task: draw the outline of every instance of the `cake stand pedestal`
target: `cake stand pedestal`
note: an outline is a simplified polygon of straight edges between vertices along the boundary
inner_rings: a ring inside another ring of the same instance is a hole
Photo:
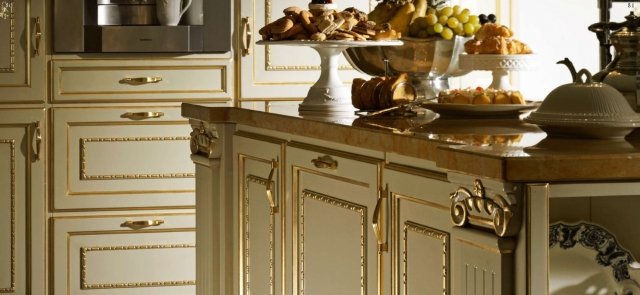
[[[352,41],[332,40],[318,41],[296,40],[286,40],[284,41],[258,41],[257,45],[273,45],[304,46],[313,48],[320,56],[321,60],[321,73],[319,78],[310,89],[303,101],[299,106],[299,114],[304,117],[319,117],[326,118],[352,116],[356,110],[352,105],[351,96],[351,86],[344,84],[338,74],[339,59],[345,49],[352,47],[383,46],[398,46],[403,44],[402,41],[395,40],[375,41]]]
[[[460,69],[471,70],[481,70],[492,71],[492,83],[487,87],[499,90],[513,90],[509,80],[509,72],[516,71],[530,70],[536,66],[536,59],[535,55],[529,54],[499,55],[493,54],[461,54],[459,57],[459,63]]]

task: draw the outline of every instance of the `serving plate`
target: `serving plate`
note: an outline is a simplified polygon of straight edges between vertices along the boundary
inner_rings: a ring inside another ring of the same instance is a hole
[[[613,234],[597,224],[585,222],[570,224],[560,222],[551,225],[549,232],[549,295],[571,294],[625,295],[630,294],[639,294],[638,283],[630,275],[628,266],[636,261],[629,252],[618,244]]]
[[[539,105],[536,103],[529,103],[524,105],[516,104],[465,104],[443,103],[425,103],[420,105],[422,107],[434,111],[442,116],[487,117],[517,117],[523,112],[534,109]]]

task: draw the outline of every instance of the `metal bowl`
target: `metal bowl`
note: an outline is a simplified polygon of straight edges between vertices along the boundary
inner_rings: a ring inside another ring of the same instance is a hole
[[[381,46],[349,48],[344,51],[345,57],[356,70],[372,76],[385,76],[385,60],[388,60],[388,75],[394,75],[400,73],[407,73],[411,76],[413,85],[418,91],[419,96],[431,97],[437,95],[441,90],[448,89],[448,78],[464,75],[470,71],[460,70],[458,66],[458,56],[464,52],[464,44],[469,38],[457,36],[452,40],[446,40],[439,38],[430,38],[424,39],[420,38],[402,37],[403,45],[382,47]]]

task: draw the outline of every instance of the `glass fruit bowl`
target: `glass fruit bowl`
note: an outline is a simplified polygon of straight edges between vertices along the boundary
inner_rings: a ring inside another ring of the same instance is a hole
[[[400,73],[408,73],[414,86],[418,93],[418,98],[428,98],[436,96],[441,90],[449,89],[448,78],[464,75],[470,71],[460,70],[458,66],[458,56],[464,52],[464,44],[469,38],[457,36],[451,40],[445,40],[441,38],[421,38],[403,37],[401,46],[380,47],[376,46],[371,47],[349,48],[344,51],[344,55],[350,64],[358,71],[373,76],[393,75]],[[388,61],[388,69],[385,69],[385,61]]]

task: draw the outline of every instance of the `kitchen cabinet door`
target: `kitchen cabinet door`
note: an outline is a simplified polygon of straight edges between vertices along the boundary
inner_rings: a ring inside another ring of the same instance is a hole
[[[310,48],[301,46],[260,45],[254,43],[262,37],[257,33],[261,27],[283,16],[283,9],[292,6],[298,6],[305,9],[308,2],[304,2],[289,0],[280,1],[242,0],[237,17],[237,32],[241,32],[238,36],[236,49],[239,66],[236,78],[240,81],[239,101],[272,100],[285,100],[300,99],[306,96],[309,89],[318,79],[320,74],[320,58],[317,52]],[[354,7],[367,12],[374,8],[377,1],[369,0],[358,0],[339,3],[339,9]],[[342,56],[339,63],[341,79],[349,84],[355,76],[363,76],[353,69]]]
[[[372,224],[378,221],[374,217],[378,201],[378,189],[381,160],[294,142],[287,147],[287,179],[291,179],[291,193],[293,213],[293,254],[294,294],[333,294],[337,295],[368,294],[378,294],[380,260],[378,254],[378,242]]]
[[[282,177],[281,168],[284,143],[278,140],[247,133],[238,133],[234,138],[234,147],[237,170],[236,182],[239,210],[239,221],[240,234],[239,241],[241,289],[239,294],[282,294],[283,284],[283,270],[285,266],[283,251],[283,221],[286,208],[284,204],[281,182]]]
[[[45,294],[45,206],[45,184],[44,177],[45,157],[44,142],[45,130],[44,109],[5,109],[0,111],[0,293],[5,294],[23,295],[30,294]]]
[[[44,9],[44,0],[23,1],[11,0],[0,0],[0,103],[44,102],[46,93],[46,63],[45,56],[46,52],[45,39],[46,25]]]
[[[403,295],[414,294],[452,294],[451,289],[451,227],[448,194],[455,190],[454,186],[446,182],[446,174],[432,173],[400,166],[389,165],[385,167],[384,178],[392,208],[391,252],[393,294]]]

